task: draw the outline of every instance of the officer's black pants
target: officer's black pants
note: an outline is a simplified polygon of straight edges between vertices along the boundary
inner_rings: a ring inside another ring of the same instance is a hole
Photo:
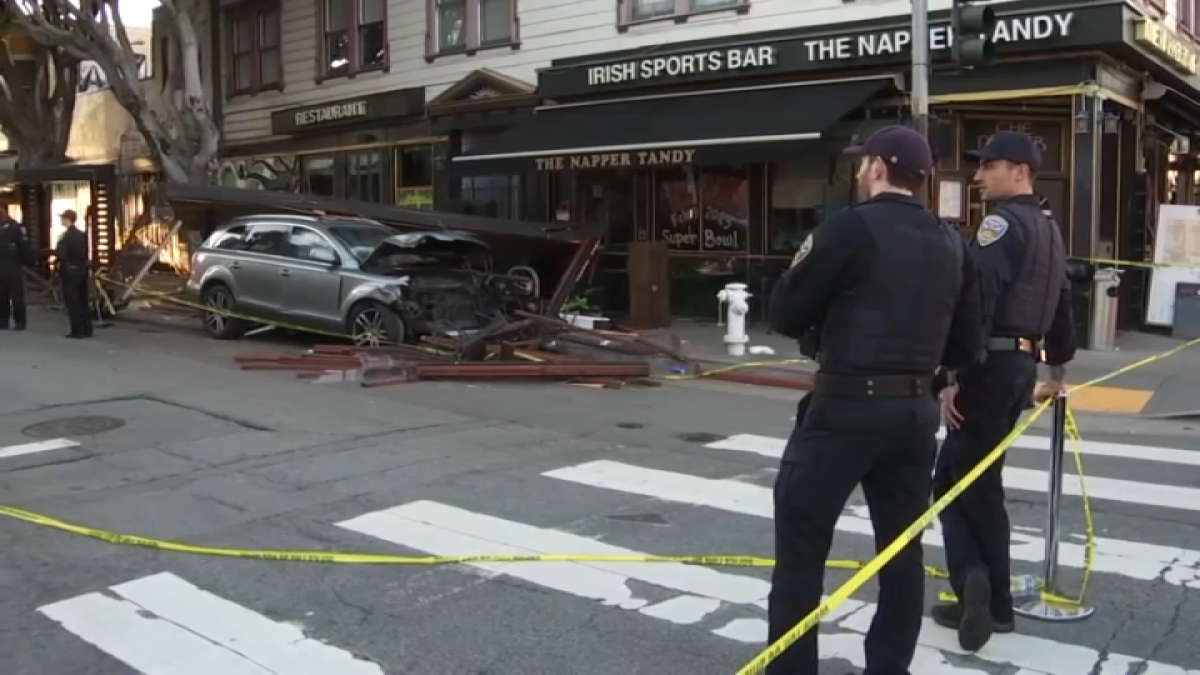
[[[10,319],[15,326],[25,326],[27,319],[23,273],[22,269],[18,266],[0,269],[0,326],[8,327]]]
[[[956,406],[964,418],[960,429],[950,430],[938,456],[934,485],[935,498],[939,498],[964,477],[1012,431],[1029,403],[1036,380],[1036,363],[1030,354],[1018,351],[990,352],[986,361],[960,373]],[[1004,460],[1003,456],[940,514],[951,586],[961,599],[964,579],[971,570],[987,574],[992,590],[991,610],[994,621],[1013,621],[1010,585],[1010,526],[1006,508],[1002,476]]]
[[[937,404],[930,396],[866,398],[815,394],[801,403],[797,424],[789,440],[775,488],[776,559],[769,602],[769,637],[773,643],[819,605],[823,587],[824,566],[829,554],[836,523],[855,487],[861,483],[874,527],[877,551],[886,547],[926,510],[936,448]],[[922,621],[924,586],[922,547],[919,540],[909,545],[879,573],[878,608],[865,642],[866,675],[908,675]],[[770,675],[818,675],[817,630],[811,630],[766,669]]]
[[[70,324],[70,334],[82,336],[91,335],[93,331],[90,309],[89,290],[90,280],[86,270],[82,268],[62,269],[61,278],[63,300]]]

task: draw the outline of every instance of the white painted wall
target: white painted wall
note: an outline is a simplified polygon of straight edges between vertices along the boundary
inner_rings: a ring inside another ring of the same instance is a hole
[[[536,71],[555,59],[627,49],[650,48],[680,41],[712,38],[826,23],[839,23],[910,13],[910,0],[755,0],[745,16],[730,12],[692,18],[685,25],[667,21],[645,24],[620,34],[616,28],[616,0],[519,0],[521,49],[488,49],[475,55],[442,57],[430,64],[425,62],[426,0],[391,0],[388,16],[392,72],[314,83],[317,23],[316,2],[285,2],[282,31],[285,90],[237,98],[226,103],[225,130],[227,143],[264,139],[270,136],[270,114],[273,110],[356,96],[396,88],[427,86],[427,98],[432,98],[474,69],[487,67],[532,84],[536,82]],[[951,0],[930,0],[931,10],[948,9]]]

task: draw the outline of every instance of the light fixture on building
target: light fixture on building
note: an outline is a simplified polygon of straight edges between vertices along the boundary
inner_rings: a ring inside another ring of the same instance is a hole
[[[1120,116],[1112,112],[1106,112],[1103,121],[1103,129],[1105,134],[1117,134],[1120,130]]]
[[[1091,121],[1091,116],[1087,110],[1080,110],[1074,117],[1074,134],[1085,134],[1090,131]]]

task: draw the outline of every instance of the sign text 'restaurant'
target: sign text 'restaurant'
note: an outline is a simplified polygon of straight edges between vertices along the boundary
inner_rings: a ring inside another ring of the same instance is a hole
[[[336,104],[318,108],[305,110],[294,113],[294,122],[296,126],[305,126],[327,122],[331,122],[368,116],[368,105],[366,101],[353,102]]]
[[[898,30],[809,40],[803,43],[807,58],[811,61],[824,61],[876,56],[896,55],[906,53],[911,42],[911,31],[902,29]],[[1069,36],[1073,24],[1074,12],[1057,13],[1000,18],[991,38],[997,43],[1041,40]],[[952,28],[948,26],[934,26],[929,31],[930,50],[936,51],[949,49],[954,42]]]

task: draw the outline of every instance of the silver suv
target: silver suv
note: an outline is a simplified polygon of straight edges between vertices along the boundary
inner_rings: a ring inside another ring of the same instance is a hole
[[[194,254],[187,290],[214,311],[204,313],[204,330],[215,339],[236,339],[257,323],[344,334],[360,345],[398,344],[432,333],[452,334],[473,332],[519,308],[536,311],[537,279],[490,274],[491,257],[488,245],[466,234],[448,231],[399,232],[373,220],[286,214],[237,217],[213,233]]]

